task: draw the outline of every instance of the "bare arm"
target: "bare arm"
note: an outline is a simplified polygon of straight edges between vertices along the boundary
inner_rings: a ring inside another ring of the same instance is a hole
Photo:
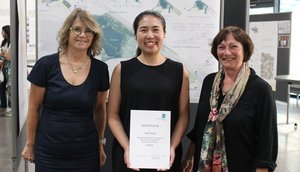
[[[4,50],[1,50],[1,54],[0,55],[4,57],[5,60],[10,61],[11,60],[11,56],[10,45],[6,50],[2,51]]]
[[[111,130],[114,136],[118,141],[122,147],[125,153],[124,156],[125,163],[129,166],[128,157],[129,145],[129,141],[128,137],[125,132],[119,116],[119,111],[121,99],[120,81],[121,73],[121,66],[119,63],[115,68],[112,75],[110,91],[109,90],[108,107],[108,123]]]
[[[189,82],[188,73],[186,69],[184,67],[182,86],[179,101],[179,117],[175,127],[175,129],[172,135],[171,140],[171,152],[176,149],[177,145],[178,146],[182,139],[185,133],[189,123]],[[173,162],[171,158],[171,160],[171,165]],[[174,156],[173,159],[174,161]]]
[[[2,70],[4,65],[4,61],[2,59],[0,62],[0,70]]]
[[[43,101],[45,93],[45,89],[44,87],[40,87],[33,84],[31,84],[31,86],[29,98],[29,104],[27,117],[26,124],[26,144],[22,153],[22,155],[26,160],[33,161],[35,157],[34,156],[34,148],[38,123],[39,117],[39,110]]]
[[[99,125],[99,138],[103,138],[104,136],[106,125],[106,103],[107,91],[102,91],[104,92],[98,92],[97,97],[95,112],[95,116],[97,125]]]
[[[95,110],[95,117],[96,125],[98,126],[99,138],[104,138],[105,129],[106,125],[106,101],[107,91],[102,91],[104,92],[99,91],[97,95],[97,98]],[[105,163],[106,159],[106,155],[104,150],[104,146],[103,144],[99,144],[100,165],[103,166]]]

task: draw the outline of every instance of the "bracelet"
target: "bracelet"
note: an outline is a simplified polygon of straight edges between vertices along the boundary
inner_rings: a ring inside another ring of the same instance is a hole
[[[99,144],[105,145],[106,143],[106,138],[102,137],[100,137],[99,140]]]

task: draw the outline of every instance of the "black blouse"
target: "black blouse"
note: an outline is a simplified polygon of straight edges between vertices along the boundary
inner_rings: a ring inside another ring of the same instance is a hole
[[[269,168],[269,171],[273,171],[276,167],[276,162],[278,150],[277,118],[276,105],[272,94],[272,90],[269,84],[255,74],[255,70],[251,69],[251,73],[244,92],[236,106],[224,120],[223,125],[225,136],[226,151],[228,164],[228,168],[230,172],[254,172],[256,168]],[[199,100],[197,114],[193,129],[186,135],[196,144],[196,148],[194,156],[194,164],[193,171],[197,171],[204,130],[210,109],[210,94],[214,78],[216,73],[209,74],[204,80]]]

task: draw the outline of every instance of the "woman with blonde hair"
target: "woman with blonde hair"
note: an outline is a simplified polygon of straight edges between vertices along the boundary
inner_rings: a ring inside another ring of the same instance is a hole
[[[29,75],[28,79],[31,83],[28,114],[27,115],[27,139],[25,147],[22,153],[24,159],[35,163],[35,170],[38,172],[78,171],[93,172],[99,172],[100,168],[106,161],[106,155],[104,151],[104,146],[105,142],[104,133],[106,121],[106,98],[109,87],[109,81],[108,66],[103,62],[93,57],[99,54],[101,49],[100,43],[101,33],[100,27],[92,16],[86,11],[76,7],[67,18],[59,32],[58,39],[59,45],[58,52],[41,58],[37,61]],[[95,121],[99,127],[99,132],[97,133]]]

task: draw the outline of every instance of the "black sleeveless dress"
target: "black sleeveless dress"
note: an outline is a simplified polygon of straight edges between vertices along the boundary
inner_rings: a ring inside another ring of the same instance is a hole
[[[129,60],[121,62],[121,95],[120,118],[127,136],[129,137],[130,117],[130,109],[141,110],[162,110],[171,111],[171,132],[173,132],[179,115],[179,98],[182,86],[183,72],[183,65],[168,58],[163,64],[156,66],[148,66],[142,63],[137,58],[133,58]],[[134,171],[127,168],[124,162],[124,151],[116,139],[114,139],[112,151],[112,162],[113,172],[129,172]],[[180,172],[180,165],[182,154],[182,145],[180,144],[175,151],[176,154],[175,159],[170,171],[175,172]],[[141,171],[156,171],[156,169],[149,170],[141,169]]]
[[[35,151],[35,172],[64,172],[68,171],[73,172],[100,172],[98,135],[93,117],[94,106],[98,91],[106,91],[109,87],[109,79],[108,68],[106,64],[94,58],[91,58],[91,65],[89,73],[86,80],[80,85],[76,86],[69,84],[63,77],[60,67],[58,53],[43,57],[37,61],[29,75],[28,80],[35,85],[46,88],[45,96],[42,106],[39,124],[37,131]]]

